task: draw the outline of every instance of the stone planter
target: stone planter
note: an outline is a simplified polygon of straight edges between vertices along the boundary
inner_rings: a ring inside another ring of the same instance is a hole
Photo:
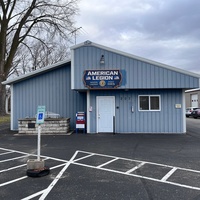
[[[46,118],[43,125],[42,123],[41,126],[42,130],[41,134],[66,134],[70,132],[70,118]],[[38,132],[38,124],[36,124],[36,118],[27,118],[23,119],[19,119],[18,122],[18,133],[21,134],[37,134]]]

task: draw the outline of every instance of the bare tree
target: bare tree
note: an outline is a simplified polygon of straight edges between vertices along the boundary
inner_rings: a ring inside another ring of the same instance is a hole
[[[20,75],[28,73],[37,69],[45,67],[53,64],[63,60],[69,58],[70,56],[69,46],[63,42],[59,41],[53,42],[51,41],[45,44],[45,45],[39,41],[34,41],[36,42],[28,46],[30,51],[27,51],[27,47],[25,46],[21,46],[17,51],[8,75],[8,77],[12,75],[12,77],[20,76]]]
[[[0,82],[5,81],[8,75],[11,71],[16,70],[16,66],[20,65],[20,60],[22,57],[19,59],[20,52],[24,47],[29,51],[31,55],[35,55],[33,46],[32,44],[34,40],[38,41],[44,47],[50,51],[52,47],[52,42],[50,44],[49,41],[53,41],[55,45],[57,38],[62,38],[65,42],[65,43],[69,42],[69,33],[75,29],[74,24],[74,17],[78,12],[78,5],[77,7],[78,0],[0,0]],[[5,98],[6,92],[5,87],[0,83],[0,115],[5,114]],[[34,64],[39,64],[38,61]]]

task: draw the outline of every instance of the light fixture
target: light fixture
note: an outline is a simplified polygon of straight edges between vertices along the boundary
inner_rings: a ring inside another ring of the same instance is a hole
[[[92,44],[92,42],[88,40],[84,42],[84,45],[88,45]],[[82,28],[81,26],[80,28]]]
[[[100,59],[100,64],[105,64],[105,59],[103,54]]]

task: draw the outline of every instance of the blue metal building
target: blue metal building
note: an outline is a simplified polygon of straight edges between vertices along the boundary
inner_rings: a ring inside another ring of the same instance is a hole
[[[21,77],[3,82],[3,84],[10,84],[12,93],[11,100],[11,129],[16,131],[18,118],[32,117],[35,113],[38,105],[45,105],[48,110],[59,114],[64,117],[71,117],[71,127],[75,130],[75,116],[77,111],[84,111],[87,115],[87,133],[111,132],[122,133],[186,133],[185,106],[185,90],[200,87],[200,75],[142,58],[97,44],[87,41],[71,48],[71,60],[65,61],[30,73]]]

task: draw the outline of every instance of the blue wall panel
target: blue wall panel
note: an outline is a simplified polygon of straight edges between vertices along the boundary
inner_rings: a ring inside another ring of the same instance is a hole
[[[34,117],[37,111],[37,105],[46,105],[46,110],[52,112],[60,114],[61,117],[71,117],[71,128],[74,129],[75,127],[75,115],[77,111],[86,111],[86,93],[73,91],[71,89],[71,70],[70,65],[55,69],[52,71],[14,84],[13,89],[14,94],[13,97],[13,109],[14,117],[13,115],[14,123],[14,129],[18,129],[18,119],[29,117]]]
[[[93,46],[81,46],[81,47],[74,49],[74,67],[74,75],[73,80],[75,84],[75,89],[88,89],[84,85],[82,81],[83,75],[84,70],[89,69],[118,69],[126,71],[126,76],[122,76],[126,83],[123,85],[117,89],[133,88],[134,89],[142,88],[140,89],[152,88],[150,89],[157,88],[190,88],[199,87],[199,78],[196,78],[184,73],[173,70],[150,63],[135,59],[135,58],[122,55]],[[105,59],[105,64],[101,66],[100,61],[101,55],[104,55]]]
[[[152,89],[154,90],[132,90],[126,91],[118,90],[118,92],[113,90],[99,91],[90,91],[90,101],[93,110],[90,114],[90,119],[92,122],[90,128],[91,132],[95,133],[97,128],[96,125],[96,118],[97,114],[96,109],[96,96],[115,96],[115,107],[116,105],[115,111],[116,117],[115,115],[116,123],[116,132],[121,133],[184,133],[183,126],[183,115],[184,109],[182,108],[179,109],[175,108],[175,104],[183,104],[182,99],[182,90],[178,89],[168,90]],[[161,101],[161,111],[139,111],[138,106],[138,95],[160,95]],[[135,107],[134,108],[134,112],[131,112],[131,106]]]

